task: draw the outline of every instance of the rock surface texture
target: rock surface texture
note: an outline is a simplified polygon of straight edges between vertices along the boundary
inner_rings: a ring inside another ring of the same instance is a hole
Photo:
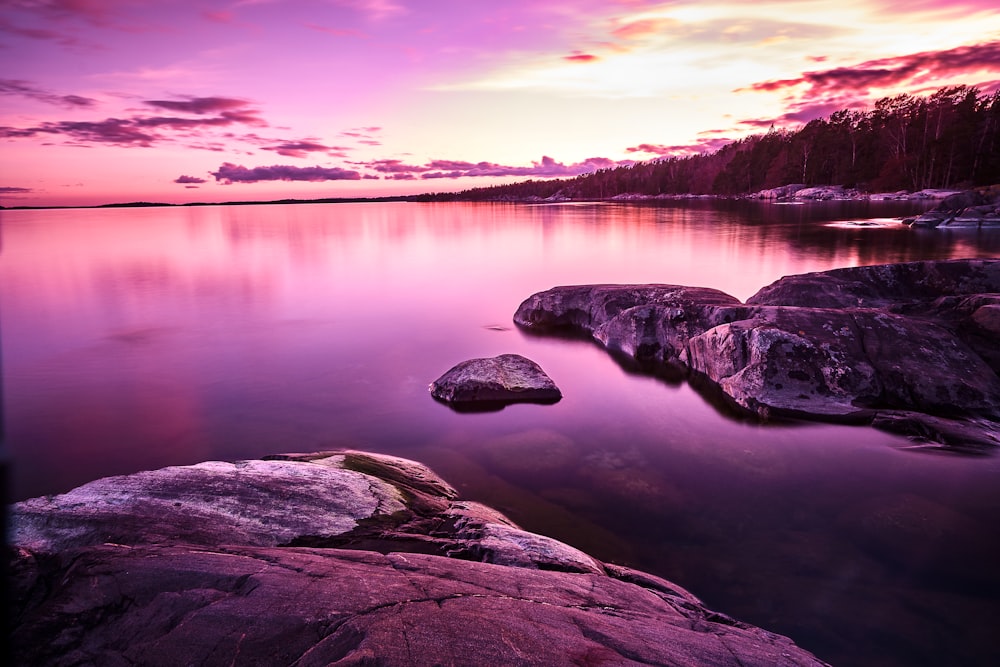
[[[928,446],[977,451],[1000,443],[1000,260],[955,260],[860,267],[786,277],[762,289],[745,303],[714,290],[666,285],[606,285],[559,287],[528,297],[513,316],[516,324],[535,332],[572,331],[590,336],[614,353],[636,360],[648,370],[708,381],[742,410],[767,418],[777,416],[863,423],[910,436]]]
[[[924,227],[948,229],[993,227],[1000,226],[1000,186],[991,186],[952,194],[941,201],[939,205],[926,213],[904,220],[913,227]]]
[[[648,574],[600,562],[560,542],[521,530],[496,511],[476,503],[458,501],[454,490],[422,465],[397,458],[354,452],[285,455],[271,460],[203,464],[99,480],[63,495],[30,500],[11,506],[12,637],[15,664],[76,665],[554,665],[823,665],[788,639],[710,611],[682,588]]]
[[[538,364],[522,356],[514,354],[504,354],[496,357],[475,359],[465,361],[453,367],[430,385],[430,392],[434,398],[458,407],[474,409],[478,406],[495,407],[521,402],[555,403],[561,398],[561,391]]]

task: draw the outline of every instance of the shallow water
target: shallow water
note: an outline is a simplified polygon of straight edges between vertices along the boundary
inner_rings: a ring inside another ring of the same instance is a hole
[[[571,542],[596,556],[646,569],[683,585],[720,611],[784,634],[836,665],[993,665],[1000,657],[994,633],[1000,618],[1000,465],[998,457],[954,457],[914,452],[906,440],[864,428],[823,425],[761,425],[724,415],[694,389],[628,371],[591,343],[523,335],[510,321],[519,303],[532,293],[558,284],[656,282],[716,287],[743,299],[782,275],[864,264],[939,258],[1000,256],[997,231],[908,230],[895,219],[916,210],[912,204],[847,202],[786,206],[740,202],[695,202],[683,205],[357,204],[0,212],[0,312],[7,452],[13,499],[63,491],[100,476],[212,459],[239,459],[280,452],[352,447],[397,454],[426,462],[468,496],[498,506],[525,527]],[[459,414],[430,399],[426,385],[460,360],[509,352],[521,353],[539,362],[565,393],[556,406],[516,405],[495,413]]]

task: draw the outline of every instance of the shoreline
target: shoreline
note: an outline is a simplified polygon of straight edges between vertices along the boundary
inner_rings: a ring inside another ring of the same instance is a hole
[[[288,198],[275,200],[172,203],[164,202],[127,202],[90,205],[42,206],[0,206],[0,211],[141,208],[273,205],[298,204],[381,203],[467,202],[502,203],[576,203],[711,200],[751,200],[769,202],[865,201],[939,201],[968,190],[952,189],[926,189],[918,191],[868,192],[841,186],[808,186],[793,184],[757,192],[734,195],[700,194],[695,193],[650,195],[635,193],[621,193],[608,197],[590,198],[567,197],[558,193],[546,198],[500,196],[488,199],[465,198],[449,193],[426,193],[414,195],[375,197],[338,197],[307,199]]]

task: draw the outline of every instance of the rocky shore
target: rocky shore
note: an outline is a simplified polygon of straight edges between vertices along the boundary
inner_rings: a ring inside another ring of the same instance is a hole
[[[925,189],[917,191],[871,192],[836,185],[808,186],[801,184],[791,184],[737,196],[726,196],[702,194],[675,194],[649,195],[634,193],[623,193],[595,201],[630,202],[680,201],[696,199],[736,199],[757,200],[785,204],[803,204],[809,202],[838,201],[903,201],[926,202],[930,208],[926,213],[901,219],[904,224],[916,228],[964,229],[990,227],[1000,227],[1000,185],[969,190],[939,189]],[[558,193],[548,198],[502,199],[498,200],[528,203],[563,203],[577,200]]]
[[[456,491],[423,465],[404,459],[351,451],[276,456],[265,460],[202,463],[98,480],[61,495],[28,500],[11,506],[12,655],[16,664],[75,665],[534,665],[824,665],[786,638],[714,612],[681,587],[648,574],[597,560],[565,544],[522,530],[490,507],[458,499]]]
[[[909,436],[926,447],[978,453],[1000,444],[1000,260],[956,260],[921,262],[852,268],[786,277],[760,290],[744,303],[717,290],[671,285],[597,285],[558,287],[529,297],[518,309],[513,320],[525,330],[542,334],[564,332],[591,337],[614,354],[626,357],[651,372],[693,381],[741,412],[763,419],[790,418],[865,424]]]
[[[790,184],[740,195],[688,194],[663,194],[653,195],[625,192],[594,201],[629,202],[656,201],[676,201],[696,199],[742,199],[792,203],[802,203],[812,201],[913,201],[933,203],[966,192],[962,190],[930,188],[914,191],[903,190],[888,192],[869,192],[855,188],[836,185],[807,186],[803,184]],[[560,192],[548,197],[533,197],[521,198],[499,197],[495,201],[504,201],[530,203],[555,203],[581,201]]]
[[[943,228],[951,229],[993,227],[1000,227],[1000,186],[992,186],[953,194],[943,199],[939,205],[924,214],[906,219],[906,223],[914,227]]]

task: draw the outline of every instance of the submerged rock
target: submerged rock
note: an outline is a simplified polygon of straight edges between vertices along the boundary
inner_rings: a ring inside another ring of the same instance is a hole
[[[500,513],[479,504],[457,500],[455,491],[428,469],[411,461],[355,451],[282,456],[275,460],[201,464],[100,480],[63,495],[30,500],[11,506],[12,644],[15,664],[382,665],[605,664],[824,665],[790,640],[711,611],[684,589],[652,575],[604,563],[555,540],[521,530]]]
[[[477,406],[496,407],[519,402],[554,403],[561,398],[561,391],[538,364],[522,356],[514,354],[504,354],[496,357],[474,359],[463,362],[453,367],[430,385],[430,392],[435,399],[458,406],[473,409]]]
[[[668,285],[559,287],[528,297],[515,313],[516,324],[540,333],[570,329],[588,335],[611,351],[679,373],[708,380],[741,409],[765,418],[777,416],[871,423],[887,430],[954,447],[1000,446],[1000,348],[997,344],[997,306],[1000,302],[1000,260],[954,260],[850,268],[786,277],[764,288],[744,303],[717,291]]]

